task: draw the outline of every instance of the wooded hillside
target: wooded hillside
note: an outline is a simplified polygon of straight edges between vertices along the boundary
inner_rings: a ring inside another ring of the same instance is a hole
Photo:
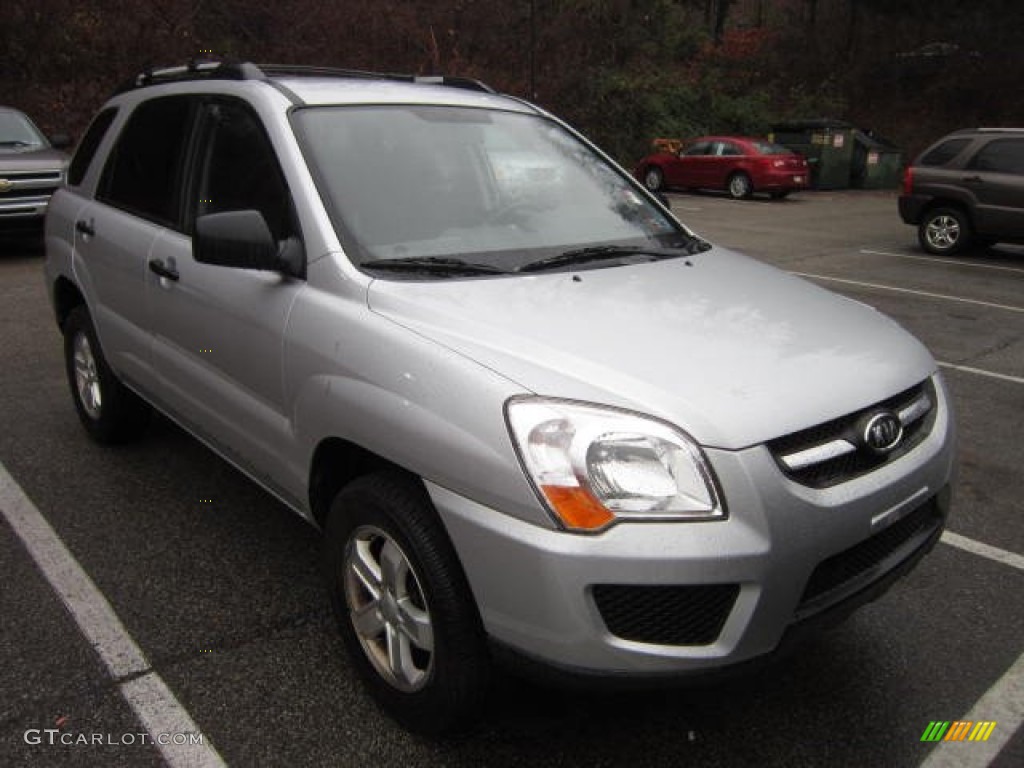
[[[153,4],[111,0],[5,0],[0,17],[0,103],[27,110],[47,130],[81,134],[90,116],[115,87],[148,66],[172,64],[203,56],[430,74],[442,72],[480,78],[498,89],[529,98],[565,117],[624,162],[630,163],[643,153],[652,137],[717,132],[764,134],[775,120],[826,116],[849,120],[893,139],[911,154],[945,131],[971,125],[1024,125],[1021,85],[1024,80],[1024,4],[1014,0],[552,0],[285,0],[261,6],[248,0],[165,0]]]

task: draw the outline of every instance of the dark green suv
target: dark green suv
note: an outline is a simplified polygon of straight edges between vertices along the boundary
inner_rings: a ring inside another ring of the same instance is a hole
[[[905,172],[898,210],[904,222],[917,226],[920,245],[927,252],[937,254],[959,253],[970,245],[990,245],[996,242],[1024,243],[1024,129],[1002,128],[980,128],[953,132],[926,149]]]

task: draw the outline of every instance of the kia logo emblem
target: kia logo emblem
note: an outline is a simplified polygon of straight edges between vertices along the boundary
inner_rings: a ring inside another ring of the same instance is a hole
[[[889,411],[883,411],[873,415],[866,421],[861,435],[864,445],[874,453],[878,455],[884,455],[895,449],[899,444],[903,435],[903,426],[897,415]]]

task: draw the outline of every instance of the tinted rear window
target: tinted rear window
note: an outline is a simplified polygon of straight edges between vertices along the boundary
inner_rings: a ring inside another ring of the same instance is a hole
[[[162,224],[175,224],[178,217],[178,195],[184,152],[189,134],[194,98],[187,96],[171,96],[142,103],[130,116],[106,165],[97,197],[105,202]]]
[[[1024,139],[998,139],[990,142],[979,150],[969,163],[968,167],[975,170],[1024,175]]]
[[[76,186],[82,182],[94,155],[111,124],[117,112],[116,108],[110,108],[101,112],[92,122],[82,140],[70,164],[68,174],[68,184]]]
[[[925,153],[920,159],[918,164],[924,166],[940,166],[945,164],[955,157],[970,143],[971,139],[967,138],[957,138],[945,141]]]

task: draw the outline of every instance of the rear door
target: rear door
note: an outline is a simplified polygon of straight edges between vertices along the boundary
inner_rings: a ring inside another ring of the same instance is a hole
[[[722,189],[726,188],[728,178],[734,170],[743,165],[744,149],[737,144],[729,141],[715,141],[713,149],[713,156],[710,161],[708,171],[709,175],[708,184],[712,187]]]
[[[974,193],[976,200],[975,221],[976,229],[985,236],[1024,238],[1024,138],[998,138],[988,142],[969,160],[963,174],[963,183]]]
[[[150,391],[154,379],[149,352],[150,308],[145,299],[148,260],[155,241],[165,230],[180,227],[181,201],[180,190],[185,155],[191,136],[197,102],[192,96],[171,96],[142,102],[127,118],[100,176],[94,200],[78,211],[75,220],[75,273],[83,289],[106,357],[120,377],[137,388]]]

